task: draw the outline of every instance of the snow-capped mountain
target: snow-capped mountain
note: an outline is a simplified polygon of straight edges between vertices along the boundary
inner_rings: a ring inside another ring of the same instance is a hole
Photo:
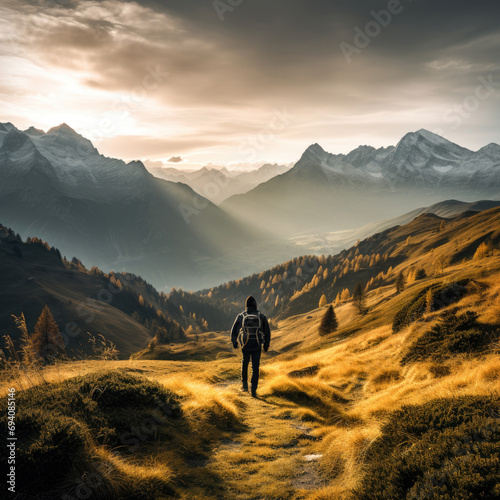
[[[492,144],[474,152],[462,147],[426,130],[406,134],[395,147],[375,149],[369,146],[361,146],[346,155],[340,154],[336,155],[328,153],[317,144],[310,146],[296,165],[289,173],[290,177],[319,177],[335,186],[349,184],[356,188],[361,184],[380,187],[396,186],[413,188],[422,186],[443,187],[459,184],[463,187],[464,181],[470,188],[487,187],[493,182],[500,186],[500,146]]]
[[[51,177],[53,185],[59,192],[75,198],[80,198],[111,201],[126,196],[135,196],[147,189],[151,177],[141,162],[126,163],[120,160],[105,157],[99,154],[90,141],[78,134],[65,123],[45,133],[32,127],[23,133],[12,126],[9,131],[0,129],[0,165],[2,169],[2,179],[4,179],[6,165],[12,165],[17,175],[25,175],[30,173],[32,168],[40,169],[43,165],[45,174]],[[8,193],[7,184],[0,185],[0,194]],[[26,182],[33,183],[29,177]]]
[[[241,270],[248,271],[247,258],[240,249],[244,242],[259,242],[261,237],[247,226],[242,226],[204,197],[196,193],[186,184],[170,182],[156,178],[150,174],[141,162],[127,162],[102,156],[90,142],[65,124],[45,132],[31,128],[23,132],[10,123],[0,124],[0,222],[25,236],[36,236],[48,240],[69,258],[76,256],[91,265],[96,265],[106,270],[125,270],[139,274],[161,288],[175,286],[200,287],[240,275]],[[226,265],[217,264],[218,259],[223,259]]]
[[[273,229],[287,235],[310,230],[311,225],[318,225],[324,230],[342,229],[391,217],[395,211],[399,213],[450,198],[456,198],[472,201],[479,199],[498,199],[500,194],[500,146],[492,143],[476,152],[462,147],[426,130],[420,130],[405,135],[396,146],[378,149],[368,146],[361,146],[346,155],[328,153],[318,144],[311,145],[291,170],[262,184],[245,194],[231,197],[221,205],[225,210],[245,220],[265,219]]]

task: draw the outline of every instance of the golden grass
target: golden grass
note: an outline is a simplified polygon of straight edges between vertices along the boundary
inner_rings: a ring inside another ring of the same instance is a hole
[[[183,409],[193,433],[177,440],[186,452],[204,454],[208,462],[199,467],[191,466],[170,450],[153,447],[131,459],[116,456],[103,448],[96,448],[96,457],[109,465],[117,488],[123,480],[170,483],[180,477],[185,479],[176,485],[176,492],[182,499],[218,498],[222,487],[228,499],[244,500],[254,498],[278,499],[282,498],[316,500],[331,499],[350,500],[352,490],[358,486],[363,476],[366,452],[380,434],[380,429],[390,413],[405,405],[420,404],[437,398],[467,395],[488,395],[500,392],[500,364],[498,344],[481,356],[456,356],[444,362],[424,362],[401,366],[401,356],[412,342],[437,322],[441,312],[428,314],[396,335],[392,333],[391,322],[402,301],[427,284],[469,276],[477,281],[467,296],[451,307],[460,312],[471,309],[479,313],[481,322],[490,325],[500,325],[500,258],[498,254],[466,266],[458,265],[448,267],[445,275],[411,283],[402,296],[395,296],[393,287],[383,287],[368,294],[369,313],[361,317],[349,303],[337,307],[340,329],[330,337],[320,338],[317,333],[317,326],[324,310],[319,309],[281,321],[279,330],[273,333],[273,348],[295,346],[283,356],[263,356],[263,376],[259,392],[263,399],[255,399],[237,392],[237,383],[227,382],[237,379],[239,358],[203,362],[136,360],[105,362],[98,361],[65,363],[43,369],[42,373],[29,372],[17,374],[14,379],[2,378],[2,394],[10,385],[21,387],[65,380],[70,377],[108,368],[138,373],[157,381],[180,396]],[[319,479],[311,480],[314,487],[311,491],[302,490],[295,480],[303,467],[302,454],[317,453],[323,456],[315,466]],[[310,376],[290,377],[289,373],[315,367]]]
[[[171,454],[168,458],[163,454],[157,454],[160,456],[151,457],[144,463],[112,453],[108,449],[99,446],[95,450],[95,455],[101,459],[108,467],[108,471],[113,471],[113,476],[125,478],[133,481],[160,482],[168,485],[173,479],[175,475],[173,468],[169,466],[169,463],[174,464],[176,460]]]
[[[351,490],[357,486],[363,476],[363,460],[367,449],[380,432],[380,428],[389,413],[406,405],[421,404],[436,398],[469,395],[491,395],[500,391],[500,361],[497,356],[499,347],[498,343],[482,356],[457,356],[443,363],[424,362],[402,367],[398,361],[408,345],[436,322],[443,311],[427,314],[420,320],[396,335],[392,334],[390,323],[399,301],[387,287],[370,293],[367,301],[371,310],[365,318],[360,318],[344,305],[336,310],[341,328],[314,353],[307,349],[294,359],[278,358],[266,366],[267,379],[264,389],[266,396],[283,398],[320,417],[311,419],[320,430],[321,469],[329,481],[329,485],[310,495],[310,499],[349,498]],[[484,260],[465,270],[463,265],[451,266],[447,269],[447,276],[427,279],[425,285],[437,281],[458,279],[468,275],[477,280],[471,287],[469,294],[452,307],[459,312],[471,309],[479,313],[481,322],[490,325],[500,325],[500,261],[497,254],[488,261]],[[285,323],[284,328],[295,328],[290,333],[290,341],[298,339],[302,331],[300,322],[305,320],[302,316]],[[285,374],[316,365],[320,368],[314,376],[292,379]],[[357,331],[352,327],[365,321],[366,327],[342,341],[343,331]],[[342,420],[325,419],[321,409],[330,408],[332,413],[342,415]],[[424,286],[422,282],[414,282],[406,288],[408,294]],[[332,390],[346,398],[344,402],[332,402]],[[321,310],[309,312],[311,323],[317,323]],[[343,424],[352,418],[350,428]],[[284,345],[286,334],[280,339]],[[303,395],[301,401],[296,392]]]

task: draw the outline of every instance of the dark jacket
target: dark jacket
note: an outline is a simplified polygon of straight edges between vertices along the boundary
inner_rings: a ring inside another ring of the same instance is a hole
[[[231,330],[231,341],[235,347],[239,347],[238,344],[238,337],[240,330],[242,326],[243,316],[243,311],[236,318]],[[263,346],[266,353],[269,348],[271,337],[269,323],[265,315],[260,312],[264,337],[264,342]],[[247,352],[258,351],[261,349],[261,345],[254,339],[250,339],[243,349],[243,351]],[[250,314],[254,314],[259,311],[255,308],[250,308],[246,307],[246,312]]]

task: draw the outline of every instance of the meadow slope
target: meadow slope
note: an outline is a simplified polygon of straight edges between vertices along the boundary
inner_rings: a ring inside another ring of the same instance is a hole
[[[183,346],[182,361],[162,360],[83,361],[62,363],[39,370],[16,366],[3,372],[2,395],[12,386],[19,390],[20,453],[24,463],[24,493],[33,495],[29,478],[36,460],[65,461],[73,465],[52,473],[41,498],[69,495],[78,499],[78,485],[87,484],[92,498],[291,499],[437,498],[462,499],[471,498],[495,498],[499,490],[498,455],[500,367],[498,335],[500,320],[500,251],[493,249],[484,255],[449,264],[432,275],[408,283],[399,295],[392,283],[368,291],[363,315],[350,300],[336,304],[339,329],[328,336],[318,336],[318,326],[325,306],[280,321],[274,331],[271,351],[263,357],[262,380],[257,401],[238,391],[239,356],[228,349],[228,337],[218,334],[198,341],[214,354],[212,361],[189,361],[189,348],[194,360],[199,347],[196,342]],[[467,281],[466,291],[438,304],[433,302],[395,333],[392,320],[401,309],[413,305],[424,290],[458,282]],[[469,311],[478,315],[466,329],[450,326],[432,346],[436,352],[421,350],[418,358],[408,358],[437,325],[446,325],[448,311],[459,317]],[[176,410],[154,421],[155,399],[168,400]],[[75,444],[78,454],[62,446],[50,447],[56,437]],[[393,429],[395,417],[402,423],[403,438]],[[383,492],[377,492],[379,477],[385,478]],[[89,477],[97,478],[94,486],[85,483]],[[483,408],[478,415],[470,408]]]

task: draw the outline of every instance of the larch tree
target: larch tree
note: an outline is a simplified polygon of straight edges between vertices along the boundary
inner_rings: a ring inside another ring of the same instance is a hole
[[[334,332],[338,327],[338,323],[334,308],[330,305],[323,316],[318,331],[320,336],[327,335]]]
[[[473,260],[480,260],[489,256],[493,253],[494,248],[492,243],[491,240],[486,240],[480,244],[475,253],[474,252]]]
[[[353,294],[353,301],[359,312],[359,313],[363,313],[365,308],[364,305],[365,298],[364,289],[362,283],[358,283],[355,288]]]
[[[319,303],[319,307],[323,307],[327,305],[327,299],[325,294],[323,294],[320,299]]]
[[[445,254],[440,254],[435,261],[437,268],[441,270],[441,273],[443,273],[449,262],[449,257]]]
[[[397,276],[396,279],[395,286],[396,284],[396,290],[397,294],[400,294],[404,289],[406,282],[404,275],[402,271],[400,271]]]
[[[35,326],[35,330],[31,340],[34,357],[44,364],[53,364],[56,359],[63,357],[66,353],[64,342],[57,325],[48,307],[49,306],[45,306]]]

